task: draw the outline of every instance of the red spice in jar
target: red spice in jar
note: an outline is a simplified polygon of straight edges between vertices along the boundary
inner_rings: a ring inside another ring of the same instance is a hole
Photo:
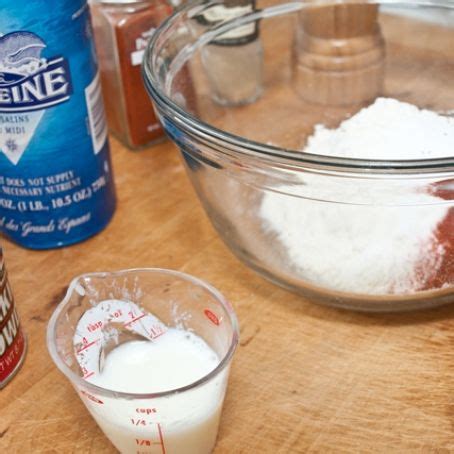
[[[163,0],[146,0],[136,1],[112,0],[95,0],[92,5],[93,21],[95,32],[95,39],[100,60],[101,78],[108,122],[111,131],[121,140],[132,148],[139,148],[160,138],[165,134],[153,110],[153,106],[144,86],[141,73],[141,66],[144,50],[149,39],[158,25],[172,12],[172,8]]]

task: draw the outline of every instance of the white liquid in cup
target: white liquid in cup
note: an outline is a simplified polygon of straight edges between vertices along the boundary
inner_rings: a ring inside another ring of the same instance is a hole
[[[227,368],[209,382],[193,389],[163,398],[135,400],[82,394],[84,402],[103,431],[121,453],[148,454],[207,454],[211,452],[215,444],[228,373]],[[91,378],[90,382],[104,388],[116,391],[135,393],[149,393],[165,391],[186,386],[205,376],[219,364],[219,359],[215,352],[199,337],[192,333],[170,327],[165,334],[153,341],[131,341],[118,346],[108,354],[102,372]]]

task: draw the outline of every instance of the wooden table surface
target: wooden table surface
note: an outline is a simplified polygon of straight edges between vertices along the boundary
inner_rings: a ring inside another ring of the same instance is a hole
[[[417,313],[394,315],[369,315],[346,312],[321,307],[268,283],[237,260],[220,240],[205,215],[190,185],[175,147],[169,141],[138,153],[129,152],[113,140],[112,144],[118,194],[118,208],[112,223],[99,235],[83,243],[67,248],[49,251],[30,251],[3,241],[11,282],[29,344],[26,360],[20,372],[0,394],[0,453],[106,453],[115,451],[90,416],[68,381],[54,366],[46,350],[45,335],[47,322],[71,279],[79,273],[139,267],[161,267],[181,270],[207,280],[220,290],[233,304],[241,323],[241,341],[234,360],[215,453],[343,453],[392,452],[443,453],[454,452],[454,306]]]

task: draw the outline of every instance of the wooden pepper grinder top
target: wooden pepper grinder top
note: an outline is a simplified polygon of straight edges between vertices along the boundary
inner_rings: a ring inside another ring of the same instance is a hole
[[[353,4],[310,7],[299,14],[298,24],[294,46],[293,84],[296,90],[306,101],[323,104],[339,106],[363,103],[372,100],[378,96],[382,89],[384,77],[385,45],[378,20],[378,9],[377,5]]]

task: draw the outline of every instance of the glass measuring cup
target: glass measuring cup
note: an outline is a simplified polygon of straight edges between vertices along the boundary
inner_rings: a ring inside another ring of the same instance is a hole
[[[121,453],[164,454],[202,454],[211,452],[215,444],[223,401],[227,384],[231,360],[238,341],[238,324],[232,307],[217,290],[200,280],[179,272],[160,269],[136,269],[109,273],[97,273],[80,275],[72,281],[65,297],[53,314],[48,324],[47,341],[49,352],[57,366],[71,382],[87,408],[107,437]],[[195,382],[182,387],[158,392],[136,393],[118,392],[98,386],[88,381],[98,365],[102,365],[107,355],[119,345],[134,339],[144,340],[144,334],[152,338],[164,336],[167,328],[177,328],[191,332],[203,339],[216,354],[219,360],[215,369]],[[106,302],[116,302],[109,307],[108,318],[100,319],[99,314],[85,323],[86,314]],[[96,358],[96,365],[81,359]],[[149,318],[157,322],[151,325],[143,322]],[[140,330],[144,327],[148,330],[148,334]],[[79,344],[78,335],[83,340]]]

